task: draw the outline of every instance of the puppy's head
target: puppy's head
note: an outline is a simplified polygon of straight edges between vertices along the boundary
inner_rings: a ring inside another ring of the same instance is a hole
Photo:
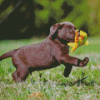
[[[74,42],[75,40],[75,32],[76,28],[75,27],[72,23],[68,22],[61,22],[63,23],[58,23],[52,26],[51,25],[50,31],[50,35],[51,35],[53,40],[57,38],[58,39],[65,44],[66,43],[70,42]]]

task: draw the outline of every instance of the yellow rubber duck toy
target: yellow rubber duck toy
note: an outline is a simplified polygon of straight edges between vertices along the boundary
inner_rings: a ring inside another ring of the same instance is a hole
[[[78,30],[76,30],[75,33],[75,42],[71,42],[66,44],[71,47],[72,47],[71,52],[72,52],[77,48],[80,46],[85,45],[83,44],[87,45],[89,44],[89,43],[87,39],[87,35],[84,31],[80,31],[80,34],[78,34]]]

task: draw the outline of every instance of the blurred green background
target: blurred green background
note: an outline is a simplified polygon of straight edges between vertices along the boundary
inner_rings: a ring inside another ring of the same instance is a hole
[[[0,39],[21,39],[30,38],[36,36],[47,36],[49,33],[50,28],[53,24],[58,23],[64,21],[69,21],[73,23],[77,28],[82,30],[88,33],[89,36],[100,36],[100,0],[0,0]]]

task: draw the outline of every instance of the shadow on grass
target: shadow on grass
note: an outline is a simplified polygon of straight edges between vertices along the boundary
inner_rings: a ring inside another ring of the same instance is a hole
[[[91,82],[87,82],[84,80],[88,77],[83,77],[85,78],[74,80],[76,81],[71,82],[63,83],[57,85],[62,85],[66,87],[67,86],[72,86],[77,85],[78,86],[83,85],[90,86],[94,86],[95,82],[97,84],[99,84],[94,81],[96,80],[89,81]]]
[[[78,86],[83,85],[90,86],[94,86],[95,83],[98,84],[95,80],[89,81],[91,82],[86,82],[86,80],[88,77],[87,75],[85,78],[85,73],[82,73],[82,78],[80,80],[79,78],[76,80],[72,82],[69,82],[69,80],[66,84],[64,83],[58,84],[58,85],[71,86],[77,85]]]

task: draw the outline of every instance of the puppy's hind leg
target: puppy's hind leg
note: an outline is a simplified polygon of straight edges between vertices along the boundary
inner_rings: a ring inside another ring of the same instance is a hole
[[[17,70],[11,75],[13,76],[13,80],[16,82],[20,82],[21,80],[19,76],[19,71]]]
[[[66,77],[68,77],[71,72],[72,68],[72,65],[70,64],[66,64],[65,67],[64,74],[62,74]]]
[[[25,81],[29,74],[29,72],[27,68],[23,68],[19,67],[21,68],[17,68],[15,72],[14,72],[12,76],[13,76],[13,80],[16,82],[21,82]]]
[[[12,58],[13,65],[16,67],[16,71],[14,72],[12,76],[13,76],[13,80],[16,82],[21,82],[25,81],[29,74],[29,67],[27,63],[26,63],[24,59],[24,61],[20,59],[18,55],[16,53]]]

